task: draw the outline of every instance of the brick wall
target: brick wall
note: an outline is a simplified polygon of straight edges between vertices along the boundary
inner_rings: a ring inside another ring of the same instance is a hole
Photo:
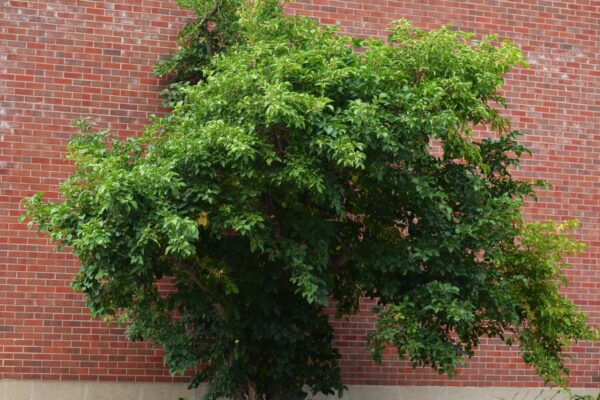
[[[158,93],[164,84],[152,75],[152,65],[173,48],[175,36],[189,14],[177,9],[174,0],[119,0],[97,1],[69,0],[22,1],[0,0],[0,379],[172,381],[164,369],[160,352],[146,345],[125,342],[120,329],[89,318],[81,297],[69,289],[70,276],[78,269],[76,261],[68,255],[54,252],[45,239],[38,237],[17,221],[21,198],[42,190],[56,196],[56,185],[67,176],[70,167],[62,158],[75,119],[91,115],[102,125],[124,136],[139,133],[149,115],[162,112]],[[495,0],[463,1],[429,0],[409,2],[385,0],[300,0],[288,6],[289,12],[313,16],[328,24],[341,24],[344,32],[356,35],[384,35],[388,21],[404,17],[421,28],[435,28],[448,23],[478,34],[497,33],[518,43],[532,67],[514,71],[507,79],[506,93],[514,126],[526,133],[524,141],[534,148],[534,156],[527,160],[519,173],[525,177],[546,179],[554,188],[540,193],[540,200],[526,208],[528,219],[578,219],[582,222],[576,237],[588,245],[586,253],[572,261],[571,286],[564,292],[589,314],[592,324],[600,325],[600,92],[600,3],[596,0],[557,1],[541,0]],[[449,380],[428,370],[413,370],[389,352],[381,366],[370,362],[363,338],[374,319],[366,312],[347,321],[336,322],[338,346],[342,349],[344,382],[351,384],[495,386],[534,386],[540,383],[531,370],[524,366],[515,352],[494,341],[484,341],[477,356],[462,371],[460,380]],[[600,387],[600,346],[581,343],[574,346],[572,385],[580,387]]]

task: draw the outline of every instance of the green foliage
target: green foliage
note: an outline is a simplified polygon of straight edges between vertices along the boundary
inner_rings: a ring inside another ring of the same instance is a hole
[[[27,217],[61,246],[70,246],[82,264],[73,286],[84,293],[95,316],[114,318],[126,325],[129,337],[161,345],[173,373],[194,369],[193,385],[209,380],[207,400],[227,396],[239,399],[304,399],[306,387],[314,393],[342,392],[336,349],[332,345],[332,331],[324,309],[333,298],[340,316],[356,311],[361,295],[378,300],[378,323],[370,338],[375,358],[391,343],[416,366],[427,365],[452,376],[465,358],[472,355],[482,336],[499,337],[509,343],[518,339],[524,358],[548,381],[564,385],[564,352],[570,340],[591,338],[595,333],[586,326],[585,316],[558,292],[564,280],[562,255],[576,253],[581,247],[561,233],[573,225],[525,224],[519,211],[524,198],[533,194],[532,184],[511,178],[510,171],[526,148],[516,142],[517,134],[496,108],[505,103],[499,93],[504,73],[523,61],[515,45],[489,37],[481,40],[446,27],[427,34],[402,21],[393,26],[388,41],[351,39],[306,18],[284,16],[276,0],[180,1],[201,15],[181,33],[180,50],[156,68],[175,79],[166,94],[172,113],[153,122],[140,137],[119,140],[83,121],[68,147],[75,174],[62,184],[63,201],[46,203],[39,194],[27,202]],[[474,125],[489,126],[490,138],[478,141],[471,136]]]
[[[598,396],[586,395],[573,395],[571,398],[571,400],[600,400],[600,394],[596,395]]]
[[[500,400],[523,400],[531,398],[534,400],[600,400],[600,393],[596,396],[588,395],[580,395],[571,393],[571,389],[567,388],[560,388],[555,390],[543,389],[540,390],[539,393],[532,398],[530,391],[525,391],[521,396],[521,393],[515,393],[513,397],[509,398],[497,398]]]

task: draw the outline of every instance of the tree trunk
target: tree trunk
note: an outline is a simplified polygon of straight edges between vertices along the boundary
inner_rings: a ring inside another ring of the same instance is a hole
[[[242,387],[238,389],[235,395],[233,400],[258,400],[261,398],[260,397],[257,393],[256,389],[256,385],[253,383],[249,383],[246,387]]]

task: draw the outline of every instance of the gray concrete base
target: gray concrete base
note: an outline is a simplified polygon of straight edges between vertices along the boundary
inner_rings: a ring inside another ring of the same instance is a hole
[[[156,383],[103,382],[63,381],[0,381],[0,400],[177,400],[183,397],[192,400],[198,400],[203,390],[189,391],[186,384]]]
[[[375,386],[358,385],[349,387],[349,391],[344,395],[343,400],[568,400],[570,396],[556,390],[537,388],[479,387],[455,387],[421,386],[412,387],[404,386]],[[596,389],[573,390],[573,394],[584,395],[588,394],[596,396],[600,391]],[[333,397],[327,397],[327,400],[333,400]],[[325,397],[319,397],[318,400],[325,399]]]
[[[186,384],[154,383],[81,382],[75,381],[0,381],[0,400],[178,400],[182,398],[193,400],[199,399],[203,392],[203,388],[193,391],[189,391]],[[554,390],[535,388],[502,388],[498,387],[490,388],[468,387],[406,387],[353,385],[349,387],[349,391],[344,395],[343,400],[565,400],[570,397],[565,394],[558,393]],[[583,389],[572,391],[577,394],[590,394],[595,396],[599,393],[599,389]],[[338,397],[317,397],[313,400],[338,399]]]

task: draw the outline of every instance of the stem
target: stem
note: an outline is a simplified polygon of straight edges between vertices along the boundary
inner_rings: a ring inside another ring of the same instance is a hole
[[[222,0],[217,0],[214,7],[206,13],[202,19],[199,23],[200,26],[205,28],[212,17],[218,11],[222,4]]]
[[[202,19],[199,23],[200,28],[202,33],[205,38],[206,48],[207,53],[209,56],[213,54],[213,44],[210,37],[210,32],[208,29],[208,24],[212,17],[217,13],[220,8],[222,4],[222,0],[217,0],[214,7],[206,13]]]
[[[171,260],[170,265],[177,271],[181,272],[190,278],[201,290],[207,294],[210,294],[208,287],[200,280],[193,269],[191,265],[174,260]],[[222,305],[218,303],[213,303],[213,307],[217,315],[223,320],[225,319],[225,313],[224,309]]]

